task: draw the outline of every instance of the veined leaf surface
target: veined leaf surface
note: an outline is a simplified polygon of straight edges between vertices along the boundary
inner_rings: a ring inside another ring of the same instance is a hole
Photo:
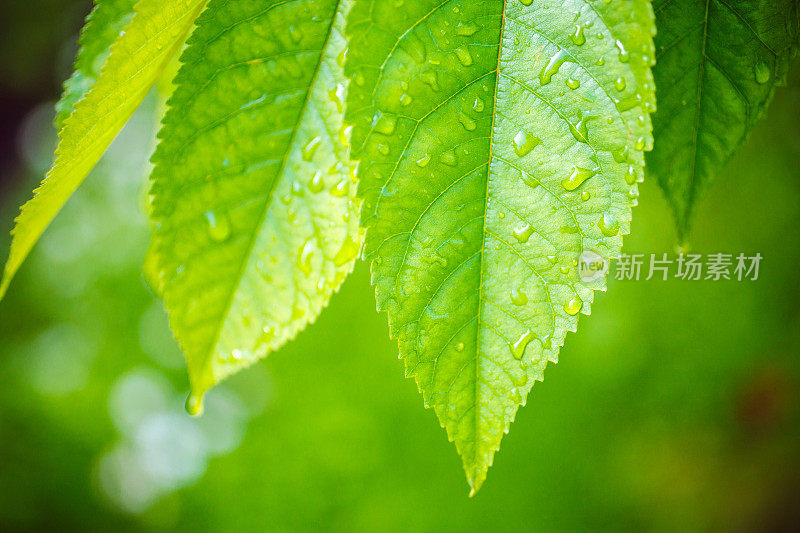
[[[186,354],[192,390],[188,410],[199,411],[202,394],[215,383],[284,344],[318,315],[351,268],[360,249],[354,167],[348,163],[342,119],[346,82],[341,65],[345,48],[343,33],[345,0],[245,1],[211,0],[189,41],[160,136],[161,142],[153,159],[152,214],[155,228],[146,268],[150,281],[163,296],[175,334]]]
[[[363,200],[362,223],[367,229],[364,255],[371,260],[379,310],[388,310],[391,335],[398,340],[407,375],[414,376],[428,406],[432,406],[460,454],[473,492],[481,486],[504,433],[549,360],[555,362],[567,331],[575,331],[578,313],[589,314],[594,291],[606,287],[603,274],[581,281],[577,267],[581,253],[590,251],[607,260],[620,252],[622,234],[627,234],[643,166],[643,151],[651,146],[649,115],[655,107],[651,75],[653,19],[649,1],[451,0],[408,0],[398,8],[393,0],[357,0],[348,20],[349,48],[346,70],[352,80],[346,120],[353,124],[353,159],[359,159],[359,193]]]
[[[63,95],[56,106],[57,111],[56,124],[59,129],[63,126],[66,119],[72,112],[74,106],[90,89],[100,75],[103,66],[109,55],[111,46],[119,37],[120,33],[130,22],[133,16],[136,0],[103,0],[97,3],[87,18],[79,40],[79,51],[76,59],[72,76],[65,82]]]
[[[798,17],[797,0],[657,0],[654,4],[659,32],[656,42],[658,62],[654,72],[659,94],[659,113],[652,119],[657,146],[647,157],[648,173],[656,177],[674,210],[679,233],[683,237],[688,229],[693,209],[702,192],[723,169],[737,148],[747,137],[756,121],[764,114],[777,86],[783,84],[791,60],[797,51]]]
[[[100,76],[89,91],[74,106],[74,111],[64,122],[54,164],[32,199],[23,206],[14,228],[10,253],[0,284],[0,299],[4,295],[12,278],[31,249],[56,214],[94,166],[108,146],[148,92],[165,66],[183,42],[205,0],[140,0],[136,5],[134,17],[114,43]]]

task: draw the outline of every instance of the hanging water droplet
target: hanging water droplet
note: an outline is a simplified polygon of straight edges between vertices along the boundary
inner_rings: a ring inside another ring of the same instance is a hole
[[[456,156],[453,150],[448,150],[440,155],[439,161],[445,165],[452,166],[456,166],[457,162]]]
[[[598,222],[597,225],[605,236],[610,237],[617,235],[619,231],[619,222],[612,214],[608,213],[604,213]]]
[[[577,166],[573,166],[573,170],[571,174],[561,182],[565,190],[572,191],[576,189],[588,179],[596,175],[599,169],[587,169]]]
[[[534,231],[531,225],[525,222],[522,226],[514,230],[514,236],[519,243],[526,243]]]
[[[303,160],[310,162],[312,159],[315,153],[321,144],[322,140],[319,136],[312,138],[303,148],[302,151],[302,156]]]
[[[225,241],[230,236],[231,232],[230,223],[226,215],[219,215],[212,211],[207,211],[205,214],[209,236],[213,241],[220,242]]]
[[[517,306],[521,306],[525,305],[528,301],[528,297],[521,289],[517,288],[512,288],[511,292],[510,297],[512,303]]]
[[[636,169],[633,165],[629,165],[627,168],[625,176],[626,183],[629,185],[633,185],[636,181]]]
[[[569,35],[570,40],[576,45],[583,45],[586,41],[584,33],[584,27],[581,25],[575,25],[575,31]]]
[[[771,76],[770,67],[765,62],[761,61],[754,66],[754,74],[756,82],[760,84],[764,84],[768,82]]]
[[[552,76],[558,72],[563,63],[569,59],[569,53],[563,49],[559,49],[549,60],[546,66],[541,71],[539,75],[540,84],[543,85],[550,83]]]
[[[577,296],[567,302],[563,305],[564,311],[568,314],[572,316],[576,315],[582,309],[583,303]]]
[[[527,346],[535,337],[532,332],[528,328],[518,339],[518,340],[511,344],[508,344],[513,357],[518,360],[522,359]]]
[[[203,414],[204,408],[204,398],[202,394],[191,393],[188,397],[185,406],[185,408],[188,414],[194,416],[199,416]]]
[[[464,66],[470,66],[474,63],[471,55],[469,51],[465,48],[456,48],[454,51],[460,63]]]
[[[634,147],[634,149],[639,150],[643,150],[645,146],[645,140],[643,137],[639,137],[635,142]]]
[[[524,130],[520,130],[513,139],[514,150],[518,157],[523,157],[528,154],[537,146],[541,143],[541,139]]]

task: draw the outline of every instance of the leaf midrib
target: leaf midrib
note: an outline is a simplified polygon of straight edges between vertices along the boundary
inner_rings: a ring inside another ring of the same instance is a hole
[[[309,107],[310,95],[317,82],[321,68],[330,39],[332,35],[339,9],[342,0],[337,0],[331,15],[329,27],[321,48],[314,72],[307,88],[300,113],[294,127],[285,153],[270,189],[266,196],[265,207],[251,234],[250,239],[239,270],[235,278],[235,282],[223,311],[216,334],[207,351],[207,366],[211,363],[214,348],[218,345],[223,331],[243,278],[249,264],[249,259],[252,255],[261,229],[272,206],[274,193],[283,176],[289,157],[296,142],[300,126],[304,121]]]

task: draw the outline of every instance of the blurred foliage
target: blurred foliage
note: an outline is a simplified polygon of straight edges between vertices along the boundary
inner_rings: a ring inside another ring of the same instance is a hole
[[[397,347],[387,340],[386,317],[376,313],[365,265],[360,265],[319,320],[294,342],[210,394],[206,418],[191,419],[180,411],[188,386],[183,365],[160,306],[141,280],[141,263],[149,236],[142,213],[146,158],[152,146],[152,104],[134,118],[97,169],[51,227],[0,306],[0,530],[289,531],[317,528],[336,531],[629,530],[792,530],[800,518],[800,268],[800,141],[800,78],[795,74],[788,88],[778,90],[773,107],[700,206],[691,243],[694,253],[762,253],[759,281],[612,281],[577,334],[569,335],[558,365],[551,366],[520,413],[479,496],[469,499],[457,455],[396,359]],[[8,230],[17,208],[46,169],[52,147],[52,104],[43,104],[18,131],[27,180],[0,200],[2,226]],[[645,182],[626,251],[648,253],[672,252],[675,240],[669,211],[654,183]]]

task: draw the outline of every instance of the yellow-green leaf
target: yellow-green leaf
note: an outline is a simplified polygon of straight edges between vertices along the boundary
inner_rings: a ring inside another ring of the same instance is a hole
[[[89,92],[74,105],[74,111],[65,121],[60,133],[55,163],[30,201],[25,204],[15,222],[10,253],[0,284],[0,299],[4,295],[12,278],[36,242],[63,205],[98,161],[108,146],[148,92],[165,66],[181,45],[206,0],[141,0],[136,4],[134,17],[111,47],[109,55],[99,77]]]

